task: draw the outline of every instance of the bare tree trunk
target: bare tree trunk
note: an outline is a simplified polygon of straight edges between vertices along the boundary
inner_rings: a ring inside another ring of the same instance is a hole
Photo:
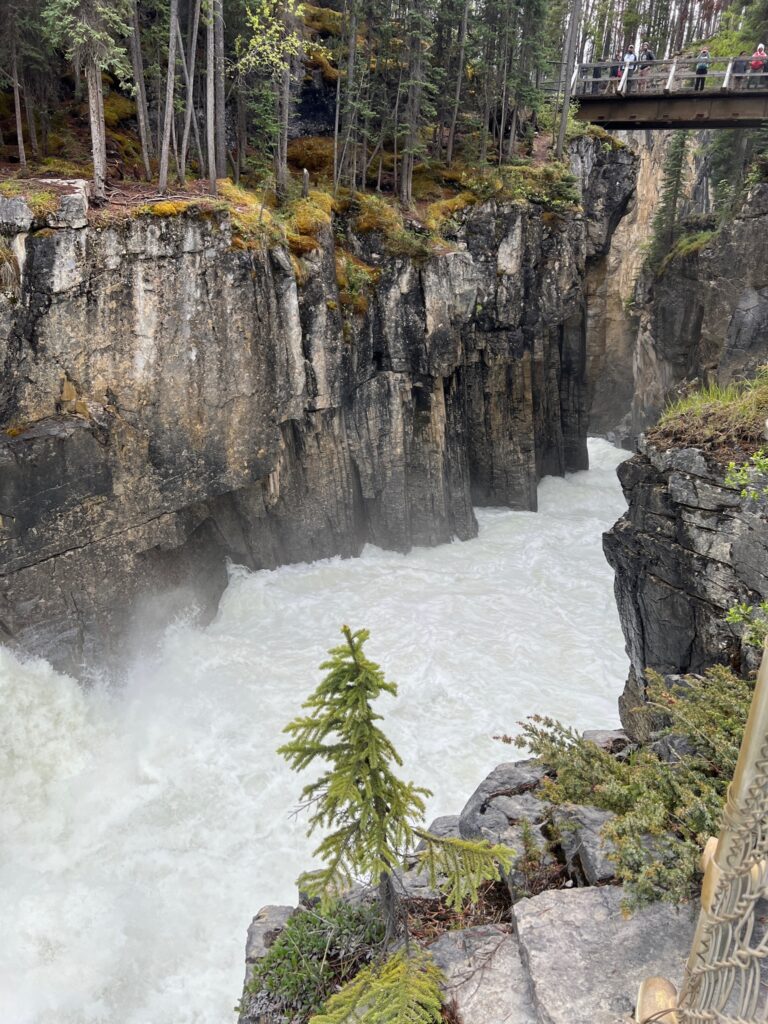
[[[106,148],[103,105],[101,70],[93,57],[88,60],[85,70],[87,86],[90,124],[92,143],[94,182],[94,197],[98,203],[105,201],[105,193],[107,173],[106,160]]]
[[[206,28],[206,52],[207,62],[206,85],[206,124],[209,190],[210,195],[217,195],[217,173],[215,123],[215,55],[213,18],[210,10]]]
[[[245,99],[243,93],[244,84],[241,78],[238,82],[236,97],[237,121],[237,173],[238,181],[240,172],[245,171],[247,166],[246,159],[247,133],[247,113]]]
[[[24,145],[19,81],[17,70],[17,60],[15,39],[12,39],[11,46],[12,73],[14,102],[19,162],[22,169],[26,169],[27,165],[26,156]]]
[[[454,103],[447,146],[446,161],[449,167],[452,163],[455,140],[455,135],[459,109],[464,68],[464,61],[470,0],[465,0],[460,35],[458,63]]]
[[[276,190],[279,200],[283,199],[287,190],[288,177],[287,154],[290,96],[291,69],[286,66],[283,70],[278,88],[276,105],[278,118],[279,131],[275,157],[275,168]]]
[[[165,111],[160,159],[159,176],[159,190],[162,195],[167,191],[170,140],[171,136],[171,128],[175,113],[174,106],[175,74],[177,37],[179,29],[178,22],[178,0],[171,0],[170,9],[169,44],[165,99]]]
[[[193,22],[190,32],[189,53],[185,55],[180,26],[177,19],[177,38],[185,82],[186,94],[186,101],[179,167],[179,180],[183,185],[186,175],[186,162],[188,153],[190,129],[193,127],[201,172],[204,164],[197,120],[194,107],[194,84],[197,44],[201,6],[201,0],[195,0],[193,16]]]
[[[225,66],[224,61],[224,37],[223,0],[213,0],[215,53],[215,107],[216,111],[215,128],[216,163],[218,177],[225,177],[227,173],[226,134]]]
[[[152,146],[151,134],[149,130],[149,120],[146,93],[143,60],[141,48],[140,28],[136,3],[134,0],[132,32],[130,40],[130,47],[132,67],[137,90],[136,97],[136,112],[146,180],[151,180],[152,174],[150,160],[153,151]]]
[[[39,153],[38,142],[35,121],[35,115],[31,91],[28,77],[24,74],[23,81],[24,103],[29,133],[30,145],[33,157],[37,160]]]

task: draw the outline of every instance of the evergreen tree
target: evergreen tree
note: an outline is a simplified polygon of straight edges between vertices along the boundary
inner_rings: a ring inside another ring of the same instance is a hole
[[[392,769],[403,762],[378,724],[383,719],[371,706],[383,692],[395,697],[397,688],[363,652],[369,632],[342,627],[344,642],[330,651],[330,658],[320,666],[328,673],[302,707],[308,713],[292,721],[285,730],[292,738],[278,750],[293,768],[302,772],[318,759],[326,763],[318,779],[305,785],[301,798],[310,815],[309,835],[319,829],[330,829],[314,852],[325,866],[301,876],[299,886],[327,907],[358,879],[373,880],[378,886],[388,949],[404,938],[407,946],[384,964],[374,965],[329,1002],[326,1016],[317,1017],[318,1024],[336,1024],[362,1011],[360,1020],[373,1024],[439,1021],[438,975],[421,952],[410,952],[403,927],[396,873],[417,839],[423,843],[420,859],[433,883],[441,886],[458,909],[466,899],[476,900],[480,882],[500,878],[500,864],[509,867],[513,853],[508,847],[435,836],[420,827],[429,791],[399,779]]]
[[[112,70],[123,80],[128,80],[127,55],[122,41],[129,35],[132,12],[130,0],[47,0],[43,13],[43,17],[47,33],[53,45],[61,49],[78,70],[84,69],[87,83],[94,170],[94,193],[96,200],[104,200],[107,173],[106,158],[106,133],[104,116],[102,70]]]
[[[653,221],[653,233],[648,262],[652,268],[657,269],[673,245],[678,233],[680,204],[683,197],[684,174],[686,161],[686,152],[689,133],[685,128],[674,132],[665,164],[660,203]]]

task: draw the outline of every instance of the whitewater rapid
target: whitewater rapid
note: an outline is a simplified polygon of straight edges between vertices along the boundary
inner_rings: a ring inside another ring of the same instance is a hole
[[[429,814],[457,813],[478,782],[498,763],[522,755],[492,739],[496,733],[515,733],[517,720],[532,712],[548,713],[579,727],[613,727],[627,664],[612,591],[612,573],[602,555],[601,534],[625,509],[614,469],[624,456],[603,441],[590,441],[591,470],[540,484],[538,514],[481,509],[478,539],[400,555],[368,547],[357,560],[334,559],[254,574],[235,567],[217,617],[206,629],[181,620],[168,629],[159,644],[137,654],[130,676],[118,686],[103,681],[86,690],[40,661],[23,661],[0,647],[0,1020],[5,1024],[230,1024],[242,982],[244,938],[251,918],[263,903],[295,901],[294,879],[308,864],[310,850],[301,821],[291,816],[301,785],[275,754],[281,730],[319,678],[317,667],[344,622],[372,630],[368,651],[400,686],[399,698],[381,700],[386,728],[404,758],[404,774],[434,791]]]

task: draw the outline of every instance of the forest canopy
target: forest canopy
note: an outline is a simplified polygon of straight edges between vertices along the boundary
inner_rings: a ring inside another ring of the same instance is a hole
[[[288,191],[292,170],[339,189],[388,191],[409,208],[414,198],[414,173],[424,161],[483,170],[515,161],[532,150],[534,132],[552,120],[541,83],[559,81],[573,7],[564,0],[334,0],[324,7],[291,0],[5,0],[0,15],[0,152],[13,167],[69,170],[90,164],[96,200],[104,196],[108,176],[155,179],[164,193],[171,178],[183,186],[190,177],[205,179],[212,194],[224,177],[272,188],[280,198]],[[712,36],[739,48],[767,26],[768,0],[735,9],[723,0],[583,0],[574,44],[576,61],[602,60],[644,41],[662,58]]]

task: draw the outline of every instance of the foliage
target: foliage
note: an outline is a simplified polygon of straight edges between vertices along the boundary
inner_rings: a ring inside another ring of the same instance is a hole
[[[768,638],[768,601],[763,600],[754,606],[747,603],[739,603],[730,608],[726,616],[726,622],[737,625],[747,625],[743,637],[744,643],[763,649]],[[768,494],[768,489],[764,492]]]
[[[62,49],[68,59],[77,67],[81,67],[90,60],[94,60],[101,69],[115,71],[122,81],[128,81],[130,77],[126,51],[122,42],[129,34],[131,0],[47,0],[42,12],[42,17],[46,32],[53,45]]]
[[[301,797],[309,815],[309,833],[328,828],[315,852],[324,866],[300,876],[299,884],[326,912],[358,877],[378,885],[385,930],[384,952],[390,952],[394,940],[399,940],[404,918],[399,910],[395,878],[415,840],[422,840],[418,860],[433,884],[446,892],[455,911],[461,910],[466,900],[477,900],[480,883],[500,880],[500,866],[510,865],[513,853],[506,847],[433,835],[420,827],[429,791],[399,779],[392,770],[403,762],[378,724],[383,719],[371,706],[381,694],[397,695],[397,688],[363,652],[369,632],[342,627],[344,642],[330,651],[330,658],[320,666],[328,672],[302,706],[307,713],[285,726],[291,739],[278,750],[295,770],[304,771],[318,760],[324,763],[318,779],[305,785]],[[412,1024],[440,1019],[439,973],[424,951],[411,951],[407,943],[387,959],[380,958],[330,999],[323,1014],[313,1020],[318,1024],[329,1024],[355,1018],[366,1024]]]
[[[651,268],[658,271],[677,238],[681,199],[683,194],[683,185],[686,162],[686,153],[689,134],[688,129],[674,131],[665,162],[663,180],[661,188],[661,200],[653,219],[652,238],[648,256],[648,263]]]
[[[354,1020],[363,1021],[367,1024],[442,1024],[442,1003],[440,989],[442,974],[426,951],[401,949],[382,964],[378,963],[363,969],[353,981],[329,1000],[324,1012],[312,1017],[310,1024],[342,1024]]]
[[[738,464],[734,461],[730,461],[725,481],[726,485],[740,490],[742,497],[755,501],[768,497],[768,453],[764,448],[760,448],[745,462]]]
[[[648,440],[664,445],[693,445],[715,453],[741,451],[746,448],[753,452],[761,447],[765,422],[768,415],[768,367],[761,367],[753,380],[723,385],[711,383],[671,402],[661,416],[657,426],[648,431]]]
[[[673,260],[685,258],[698,252],[707,247],[717,235],[716,230],[705,230],[683,235],[677,240],[659,265],[658,272],[662,273]]]
[[[299,54],[301,47],[301,37],[292,24],[303,16],[302,4],[294,0],[246,0],[246,15],[249,31],[248,37],[239,53],[238,70],[242,73],[259,70],[271,75],[279,74],[287,62]]]
[[[620,879],[627,884],[628,903],[632,908],[659,899],[675,903],[691,897],[701,849],[710,835],[717,834],[727,787],[732,777],[754,685],[720,666],[708,669],[703,676],[687,676],[682,683],[667,690],[660,676],[648,672],[648,714],[663,712],[671,722],[666,732],[682,739],[682,752],[670,764],[648,747],[634,751],[621,761],[558,722],[535,716],[523,724],[523,732],[515,743],[528,748],[556,773],[556,779],[545,782],[545,796],[555,802],[588,803],[617,815],[605,826],[603,836],[615,846],[612,855]]]
[[[4,240],[0,239],[0,294],[14,299],[18,297],[20,286],[20,271],[17,259],[12,249]]]
[[[284,1015],[295,1021],[303,1021],[320,1010],[337,988],[353,978],[372,958],[384,940],[384,929],[380,914],[370,904],[354,905],[340,901],[329,906],[323,914],[318,908],[302,909],[291,917],[264,957],[256,964],[248,988],[274,1016]]]

